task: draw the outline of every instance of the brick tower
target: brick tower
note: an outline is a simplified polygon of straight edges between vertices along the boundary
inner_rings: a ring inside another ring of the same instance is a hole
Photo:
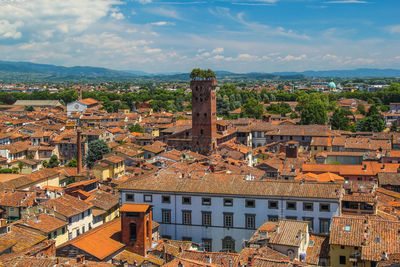
[[[122,238],[122,242],[126,245],[125,249],[143,256],[146,256],[147,252],[151,247],[152,243],[152,206],[147,204],[129,204],[125,203],[120,209],[121,221]]]
[[[216,149],[217,144],[216,133],[216,123],[217,119],[216,110],[216,89],[217,81],[213,79],[207,80],[192,80],[190,84],[192,92],[192,150],[202,154],[207,154]]]

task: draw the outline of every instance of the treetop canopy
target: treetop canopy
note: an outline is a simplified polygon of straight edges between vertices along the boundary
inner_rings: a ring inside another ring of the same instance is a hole
[[[193,80],[212,80],[216,78],[216,76],[215,72],[210,69],[204,70],[203,70],[199,68],[194,68],[190,74],[190,78]]]

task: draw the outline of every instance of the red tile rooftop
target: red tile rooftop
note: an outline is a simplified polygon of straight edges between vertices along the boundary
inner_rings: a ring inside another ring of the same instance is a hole
[[[146,212],[150,207],[151,209],[152,205],[146,204],[140,204],[124,203],[120,208],[120,212]]]

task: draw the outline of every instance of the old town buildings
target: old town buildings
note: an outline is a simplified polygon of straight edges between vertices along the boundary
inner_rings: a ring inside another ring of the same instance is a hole
[[[216,115],[216,81],[209,80],[192,82],[192,110],[175,113],[153,111],[148,101],[139,104],[135,109],[109,113],[102,109],[102,101],[92,99],[80,99],[65,106],[37,103],[32,111],[20,110],[16,113],[15,107],[4,107],[0,116],[0,246],[0,265],[41,261],[51,264],[62,263],[101,266],[286,266],[371,266],[396,264],[400,250],[398,234],[400,176],[399,135],[393,132],[376,133],[333,130],[327,125],[298,125],[297,121],[267,114],[261,119],[225,119]],[[105,143],[107,150],[89,168],[85,161],[91,142]],[[340,101],[340,105],[347,106],[347,101]],[[292,101],[290,105],[294,109],[297,103]]]

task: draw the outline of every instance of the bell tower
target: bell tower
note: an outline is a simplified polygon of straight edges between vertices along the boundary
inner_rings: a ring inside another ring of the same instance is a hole
[[[125,249],[143,256],[146,256],[147,252],[151,247],[152,243],[152,206],[147,204],[142,204],[124,203],[120,208],[121,221],[122,241],[126,246]]]
[[[200,80],[192,79],[190,85],[192,92],[192,150],[202,154],[207,154],[216,149],[217,145],[216,132],[216,123],[217,119],[216,110],[216,91],[217,81],[213,78],[205,78],[207,79]]]

